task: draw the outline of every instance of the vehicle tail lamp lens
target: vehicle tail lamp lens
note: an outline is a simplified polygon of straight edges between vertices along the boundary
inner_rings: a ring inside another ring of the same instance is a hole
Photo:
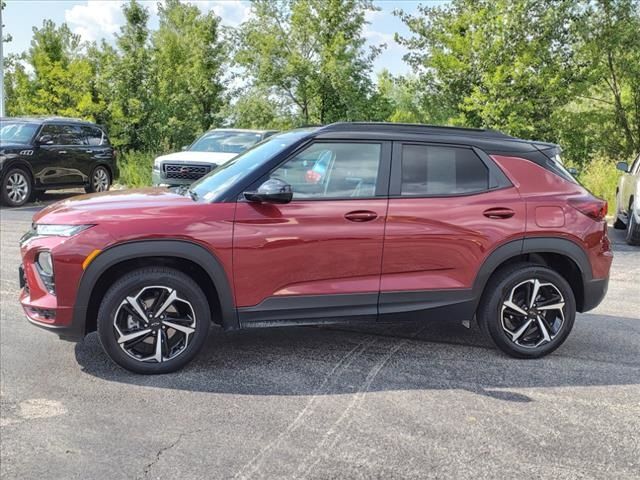
[[[599,221],[603,220],[606,216],[608,209],[608,205],[606,201],[594,197],[588,198],[572,199],[569,203],[577,210],[583,214],[594,220]]]

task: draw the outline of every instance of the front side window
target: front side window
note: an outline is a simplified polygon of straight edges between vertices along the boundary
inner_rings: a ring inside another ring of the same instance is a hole
[[[315,143],[283,164],[270,174],[270,179],[277,178],[292,186],[294,199],[307,199],[354,198],[373,197],[375,193],[381,154],[381,144],[373,143]]]
[[[51,136],[54,145],[70,146],[73,145],[85,145],[84,135],[79,127],[74,125],[56,124],[48,124],[43,126],[40,136]]]
[[[5,143],[13,143],[28,144],[35,134],[39,126],[38,124],[30,123],[6,121],[2,121],[0,124],[0,142]]]
[[[402,179],[401,184],[401,194],[405,196],[435,196],[465,194],[484,191],[489,188],[489,171],[483,162],[471,149],[455,147],[415,145],[403,145],[402,149],[401,164]]]

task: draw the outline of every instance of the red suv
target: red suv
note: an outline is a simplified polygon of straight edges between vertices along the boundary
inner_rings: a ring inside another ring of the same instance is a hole
[[[360,322],[365,323],[444,318],[461,321],[475,319],[501,350],[514,357],[531,358],[547,355],[561,345],[570,333],[576,314],[596,307],[605,295],[612,258],[605,219],[607,204],[581,187],[561,165],[558,146],[513,138],[495,131],[396,124],[342,123],[318,128],[297,130],[270,137],[186,189],[148,189],[89,195],[59,202],[35,215],[32,229],[22,240],[21,301],[29,321],[58,333],[63,339],[78,340],[96,329],[108,356],[125,368],[142,374],[176,371],[194,358],[206,340],[211,321],[228,330],[278,326]]]

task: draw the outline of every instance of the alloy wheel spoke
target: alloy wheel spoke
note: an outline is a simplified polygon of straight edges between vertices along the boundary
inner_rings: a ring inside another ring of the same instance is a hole
[[[165,312],[173,302],[177,300],[177,294],[175,290],[172,290],[171,292],[164,302],[160,307],[154,314],[154,318],[157,318]]]
[[[118,343],[122,344],[139,338],[140,337],[146,335],[151,332],[151,329],[146,328],[148,329],[140,330],[127,334],[122,334],[118,339]]]
[[[516,304],[511,300],[509,300],[504,302],[504,306],[513,310],[522,315],[527,315],[527,312]]]
[[[190,327],[186,326],[176,323],[170,321],[164,320],[163,325],[174,329],[184,333],[188,335],[192,334],[195,330],[195,328]]]
[[[535,302],[538,295],[539,291],[541,285],[538,279],[534,279],[533,284],[533,290],[531,296],[531,298],[529,304],[529,308],[532,308]]]
[[[537,324],[539,329],[542,334],[544,343],[551,341],[551,336],[550,338],[549,332],[546,326],[544,321],[538,315],[537,320]]]
[[[155,333],[154,353],[153,357],[151,359],[155,360],[156,362],[161,363],[163,359],[162,350],[162,332],[163,331],[159,330]]]
[[[537,310],[541,311],[548,310],[561,310],[564,308],[565,304],[564,302],[559,302],[557,303],[551,304],[549,305],[539,306],[538,305]]]
[[[519,340],[529,327],[533,321],[532,319],[528,319],[519,329],[514,332],[510,332],[510,333],[512,337],[512,341],[517,342],[518,338]]]
[[[147,322],[147,316],[139,303],[137,299],[137,297],[126,297],[126,300],[130,306],[134,309],[135,312],[146,325]]]

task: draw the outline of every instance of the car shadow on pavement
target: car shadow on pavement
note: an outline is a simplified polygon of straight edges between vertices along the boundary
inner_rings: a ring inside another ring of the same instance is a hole
[[[476,326],[467,329],[456,323],[436,321],[425,324],[378,325],[366,328],[345,326],[325,327],[289,327],[226,333],[214,328],[206,346],[197,358],[179,373],[157,376],[146,376],[129,373],[111,362],[103,351],[95,334],[90,335],[75,347],[76,358],[85,373],[113,382],[177,390],[246,395],[328,395],[361,393],[369,391],[396,391],[442,389],[460,389],[501,400],[515,402],[532,401],[526,392],[509,391],[538,387],[565,387],[640,384],[640,319],[586,314],[580,316],[567,342],[554,353],[542,359],[522,360],[509,358],[494,348]]]

